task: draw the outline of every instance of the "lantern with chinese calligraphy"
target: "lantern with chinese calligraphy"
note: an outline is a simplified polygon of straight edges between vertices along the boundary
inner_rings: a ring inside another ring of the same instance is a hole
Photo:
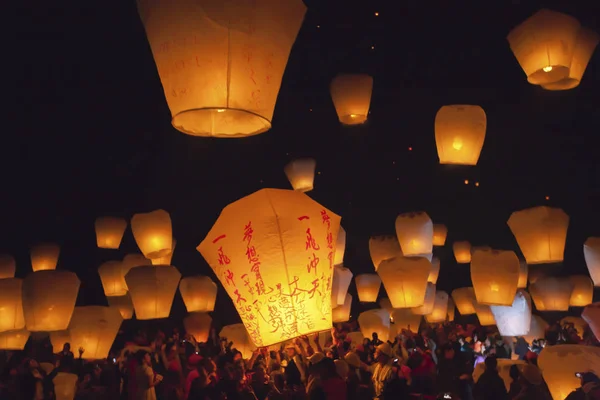
[[[198,312],[194,312],[185,317],[183,321],[185,330],[187,333],[192,335],[198,343],[202,343],[207,342],[209,335],[212,322],[212,319],[208,313]]]
[[[152,265],[171,265],[172,259],[176,245],[176,241],[175,238],[172,238],[172,244],[171,251],[166,255],[162,257],[156,258],[151,260]]]
[[[23,313],[22,294],[22,280],[18,278],[8,278],[4,279],[0,279],[0,332],[11,330],[17,330],[25,328],[25,322]]]
[[[125,276],[132,268],[140,266],[152,265],[151,260],[147,259],[142,254],[128,254],[123,258],[122,265],[122,275]]]
[[[153,259],[163,257],[172,252],[172,230],[171,219],[169,213],[163,210],[157,210],[147,213],[135,214],[131,221],[131,228],[137,244],[144,256],[149,259]]]
[[[440,261],[438,257],[433,257],[431,263],[431,268],[427,281],[436,284],[439,276],[440,268]]]
[[[471,262],[471,244],[467,241],[458,241],[453,243],[453,250],[457,263],[462,264]]]
[[[335,77],[332,81],[330,87],[331,96],[340,122],[345,125],[355,125],[364,123],[367,120],[369,111],[373,85],[373,77],[363,74],[342,74]]]
[[[526,335],[523,335],[523,338],[530,344],[535,340],[545,337],[545,332],[549,325],[541,316],[537,315],[532,315],[531,319],[531,323],[529,331]]]
[[[244,324],[239,323],[237,324],[227,325],[222,328],[218,336],[223,339],[227,339],[227,342],[233,342],[233,348],[239,351],[244,359],[250,359],[253,352],[256,348],[253,344],[251,339],[249,336]]]
[[[32,332],[43,331],[48,332],[67,329],[74,309],[80,286],[80,281],[75,273],[62,270],[43,270],[30,274],[24,279],[22,289],[23,311],[27,330]]]
[[[224,208],[215,224],[204,240],[197,248],[219,278],[236,307],[253,343],[259,347],[267,346],[290,339],[331,328],[331,286],[335,248],[341,218],[316,202],[302,192],[276,189],[262,189],[231,204]],[[258,314],[266,315],[264,319],[254,317]]]
[[[400,256],[380,262],[378,272],[392,305],[395,308],[409,308],[422,306],[426,297],[427,281],[432,268],[431,264],[426,258],[416,257],[404,257]]]
[[[403,308],[405,309],[393,309],[391,316],[394,323],[396,333],[401,333],[402,329],[409,330],[414,333],[418,333],[420,324],[423,316],[415,314],[409,309]]]
[[[452,291],[452,298],[458,310],[461,315],[468,315],[476,313],[475,306],[476,302],[475,292],[473,287],[462,287],[464,288],[459,288]]]
[[[217,293],[217,285],[212,279],[206,276],[194,276],[181,279],[179,286],[179,290],[183,299],[185,305],[188,312],[210,312],[214,311]]]
[[[511,306],[501,306],[491,305],[491,311],[501,336],[521,336],[525,335],[529,332],[531,324],[531,312],[532,310],[531,299],[528,293],[521,289],[515,295]]]
[[[433,310],[435,300],[436,286],[431,283],[427,283],[424,299],[422,305],[417,307],[411,308],[412,312],[417,315],[426,315],[430,314]]]
[[[520,260],[520,264],[519,277],[517,287],[520,288],[525,288],[527,287],[528,277],[528,267],[527,263],[523,260]]]
[[[600,237],[591,237],[586,240],[583,247],[584,251],[584,256],[587,267],[595,286],[600,286]]]
[[[436,291],[433,309],[431,313],[425,316],[425,319],[430,323],[440,323],[446,321],[447,316],[448,312],[448,299],[449,297],[447,293],[443,291]]]
[[[337,239],[336,246],[336,250],[334,256],[334,266],[342,265],[344,257],[346,244],[346,231],[340,226]]]
[[[491,306],[479,304],[476,303],[474,306],[476,314],[481,326],[488,326],[495,325],[496,321],[495,321],[493,313],[491,311]]]
[[[30,334],[27,330],[13,330],[9,331],[5,331],[0,333],[0,350],[4,350],[17,351],[23,350],[29,338]]]
[[[41,244],[31,248],[30,253],[32,268],[34,272],[38,271],[47,270],[55,270],[57,265],[58,260],[60,251],[60,247],[55,244]]]
[[[450,322],[454,321],[455,317],[455,304],[452,298],[453,297],[449,297],[448,302],[448,321]]]
[[[560,323],[563,327],[567,324],[571,324],[576,331],[579,337],[583,340],[584,333],[589,324],[581,317],[568,316],[561,319]],[[585,312],[585,307],[583,312]]]
[[[358,319],[360,330],[364,337],[372,338],[373,333],[376,333],[379,339],[385,343],[389,339],[390,321],[390,315],[386,310],[380,309],[372,309],[359,314]]]
[[[271,0],[243,1],[204,0],[198,3],[180,0],[162,0],[156,1],[138,0],[138,8],[162,83],[167,102],[172,116],[172,125],[181,132],[195,136],[233,138],[255,135],[269,130],[281,82],[290,51],[303,20],[306,8],[300,0],[286,1]]]
[[[125,278],[138,321],[139,320],[145,320],[165,318],[169,316],[174,296],[180,281],[181,275],[176,267],[170,266],[142,266],[133,268],[126,274]]]
[[[538,310],[549,311],[568,311],[572,293],[574,288],[573,284],[569,279],[563,278],[546,277],[538,280],[533,284],[530,285],[530,292],[535,292],[535,295],[531,294]],[[535,297],[538,296],[543,306],[540,308]]]
[[[334,267],[332,283],[332,309],[343,304],[350,284],[352,280],[353,274],[349,269],[344,267],[340,265]]]
[[[582,275],[576,275],[574,276],[570,276],[569,279],[573,285],[573,289],[570,300],[570,306],[583,307],[593,302],[593,284],[591,280],[588,276]]]
[[[569,223],[569,216],[561,209],[542,206],[532,208],[519,211],[513,212],[507,223],[516,239],[519,246],[528,264],[542,264],[562,262],[564,257],[564,252],[567,230]]]
[[[448,105],[440,108],[435,117],[435,137],[440,164],[446,164],[469,165],[473,166],[477,164],[485,138],[487,122],[485,111],[479,106],[475,105]]]
[[[6,254],[2,254],[0,257],[0,279],[13,278],[15,274],[16,268],[16,262],[14,258],[10,255]]]
[[[126,294],[128,289],[124,279],[122,263],[118,261],[108,261],[101,265],[98,270],[104,290],[105,296],[122,296]]]
[[[60,331],[56,331],[50,332],[49,336],[53,349],[53,353],[57,353],[63,350],[64,344],[69,343],[70,345],[71,341],[71,336],[69,330],[62,330]]]
[[[376,302],[379,292],[382,281],[379,275],[375,274],[362,274],[355,276],[355,282],[360,303],[361,302]]]
[[[127,222],[124,218],[110,217],[98,217],[95,222],[95,226],[97,245],[99,248],[112,249],[117,249],[119,248],[125,231],[127,226]]]
[[[499,250],[487,251],[475,250],[472,255],[471,266],[471,278],[478,303],[490,305],[501,305],[510,306],[513,302],[514,296],[517,290],[520,268],[519,260],[513,251],[503,251]]]
[[[433,242],[433,225],[429,216],[424,212],[409,213],[401,214],[397,217],[395,224],[398,241],[405,257],[413,256],[420,257],[428,257],[431,261],[431,257]]]
[[[346,294],[345,299],[343,304],[336,307],[332,309],[332,322],[335,323],[345,322],[349,320],[350,316],[352,301],[352,297],[350,294]]]
[[[78,375],[71,373],[60,372],[56,374],[53,380],[54,392],[57,400],[74,400],[77,388]]]
[[[383,236],[374,236],[369,239],[369,251],[375,270],[377,270],[381,262],[395,257],[403,255],[398,241],[397,236],[385,235]]]
[[[124,295],[120,296],[113,296],[107,297],[108,302],[109,306],[113,307],[118,309],[123,319],[132,319],[134,311],[132,300],[128,292]]]
[[[71,346],[76,349],[81,347],[85,349],[83,357],[87,360],[103,359],[107,357],[119,330],[122,322],[121,314],[117,308],[100,306],[87,306],[83,307],[75,307],[69,326],[69,330],[71,338]]]
[[[442,224],[433,224],[433,246],[444,246],[445,244],[446,239],[447,235],[447,230],[448,232],[446,225]]]
[[[316,160],[309,158],[295,159],[289,163],[284,167],[284,171],[293,189],[302,192],[308,192],[314,189],[314,178],[316,166]]]

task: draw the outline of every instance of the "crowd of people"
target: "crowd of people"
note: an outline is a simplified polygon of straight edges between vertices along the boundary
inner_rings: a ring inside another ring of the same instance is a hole
[[[324,342],[316,335],[302,337],[280,346],[257,349],[246,359],[227,338],[219,338],[213,329],[207,343],[197,343],[191,335],[181,335],[176,328],[168,336],[160,331],[150,337],[144,332],[139,332],[129,340],[120,332],[108,359],[87,361],[84,348],[71,350],[69,343],[55,353],[48,338],[29,341],[24,351],[4,352],[0,382],[0,400],[57,400],[53,382],[59,372],[77,374],[75,399],[148,400],[294,400],[443,399],[476,400],[553,400],[537,366],[537,356],[545,346],[566,343],[597,345],[595,337],[588,332],[577,332],[572,324],[554,324],[547,329],[545,336],[529,343],[523,338],[503,338],[488,328],[448,323],[432,326],[424,326],[420,332],[402,331],[395,337],[383,343],[375,333],[360,343],[354,343],[349,334],[355,327],[345,324],[332,329],[331,334]],[[593,371],[581,371],[581,387],[568,396],[567,400],[600,399],[600,380]],[[521,368],[511,367],[510,374],[512,380],[508,391],[496,368],[500,359],[517,359],[527,361]],[[485,364],[484,372],[475,381],[473,372],[479,363]]]

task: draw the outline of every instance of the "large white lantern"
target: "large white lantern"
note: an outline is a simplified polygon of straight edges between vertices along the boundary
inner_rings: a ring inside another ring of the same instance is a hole
[[[134,237],[139,248],[146,258],[153,259],[163,257],[171,253],[173,248],[172,243],[172,232],[171,219],[169,213],[163,210],[157,210],[147,213],[135,214],[131,221],[131,226]]]
[[[373,77],[363,74],[342,74],[335,77],[332,81],[330,87],[331,96],[340,122],[345,125],[355,125],[365,123],[368,117],[373,85]]]
[[[364,337],[371,338],[373,333],[376,333],[379,339],[384,342],[388,341],[390,328],[390,315],[386,310],[380,309],[372,309],[359,314],[358,319],[360,330]]]
[[[343,305],[345,300],[348,289],[353,277],[353,273],[349,269],[339,265],[334,267],[334,271],[332,283],[332,308]]]
[[[355,282],[360,303],[361,302],[367,303],[372,302],[376,302],[378,296],[382,281],[379,275],[375,274],[362,274],[355,276]]]
[[[181,277],[179,271],[174,266],[158,266],[152,265],[132,268],[125,277],[136,315],[138,320],[145,320],[165,318],[169,316],[174,297]]]
[[[435,137],[440,164],[475,165],[477,164],[484,142],[486,132],[487,122],[485,111],[480,106],[474,105],[448,105],[443,107],[436,113],[435,124]]]
[[[22,294],[22,279],[16,278],[6,278],[4,279],[0,279],[0,332],[12,330],[19,330],[25,328],[25,323],[23,311]]]
[[[529,332],[531,324],[531,316],[532,308],[531,299],[528,293],[521,289],[517,291],[511,306],[496,306],[492,305],[490,308],[499,331],[500,335],[505,336],[524,336]]]
[[[124,218],[110,217],[98,217],[95,222],[95,228],[97,241],[97,245],[99,248],[112,249],[117,249],[119,248],[125,231],[127,226],[127,222]]]
[[[69,326],[69,331],[71,338],[71,345],[73,349],[77,349],[81,347],[85,349],[83,357],[88,360],[105,359],[108,355],[119,330],[123,319],[118,309],[114,307],[92,306],[75,307]]]
[[[584,244],[583,248],[585,261],[589,272],[595,286],[600,286],[600,237],[589,237]]]
[[[508,251],[494,250],[490,251],[474,250],[471,261],[471,278],[478,303],[490,305],[501,305],[510,306],[513,302],[514,296],[516,292],[518,284],[520,269],[519,261],[516,255],[513,251]]]
[[[193,276],[181,279],[179,286],[179,290],[183,299],[185,305],[188,312],[212,312],[214,309],[218,289],[216,283],[212,281],[212,279],[206,276]]]
[[[308,192],[314,189],[314,178],[316,166],[316,160],[309,158],[295,159],[289,163],[284,167],[284,171],[293,189],[303,192]]]
[[[381,236],[374,236],[369,239],[369,251],[375,270],[377,270],[381,262],[395,257],[403,255],[398,240],[397,236],[387,235]]]
[[[425,300],[428,278],[432,268],[431,264],[426,258],[416,257],[403,257],[401,256],[381,262],[377,272],[382,281],[392,305],[395,308],[409,308],[422,306]]]
[[[408,257],[412,256],[427,257],[431,260],[431,256],[433,244],[433,224],[429,216],[424,212],[415,212],[411,213],[400,214],[397,218],[395,223],[398,240],[404,256]]]

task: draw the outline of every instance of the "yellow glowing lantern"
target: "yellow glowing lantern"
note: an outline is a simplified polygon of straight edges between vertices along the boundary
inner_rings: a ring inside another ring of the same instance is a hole
[[[515,295],[511,306],[501,306],[491,305],[491,311],[501,336],[521,336],[525,335],[529,332],[531,324],[531,316],[532,310],[531,299],[528,293],[520,288]]]
[[[336,307],[332,309],[332,322],[335,323],[345,322],[349,320],[350,316],[352,301],[352,297],[350,294],[346,294],[345,299],[343,304]]]
[[[132,268],[142,266],[152,265],[152,261],[139,254],[128,254],[123,258],[122,265],[122,275],[125,276]]]
[[[107,297],[108,302],[109,306],[113,307],[118,309],[123,319],[132,319],[134,311],[132,300],[128,292],[124,295],[120,296],[113,296]]]
[[[476,250],[472,253],[471,268],[471,278],[478,303],[489,305],[501,305],[510,306],[513,302],[516,291],[519,278],[520,268],[519,260],[513,251],[503,251],[499,250],[487,251]]]
[[[567,230],[569,223],[569,217],[562,209],[540,206],[519,211],[513,212],[507,223],[516,239],[519,246],[528,264],[541,264],[562,262],[564,257],[564,252]]]
[[[193,276],[181,279],[179,286],[179,290],[183,299],[185,305],[188,312],[212,312],[214,309],[218,289],[216,283],[212,281],[212,279],[206,276]]]
[[[156,1],[138,0],[138,8],[162,83],[167,102],[172,116],[172,125],[181,132],[195,136],[233,138],[255,135],[269,130],[281,82],[290,51],[303,20],[306,8],[300,0],[286,1],[271,0],[237,1],[205,0],[201,2],[192,2],[180,0],[162,0]]]
[[[582,318],[578,317],[569,316],[561,319],[560,322],[561,326],[565,326],[567,324],[572,324],[577,333],[580,338],[583,338],[584,333],[589,324]],[[582,315],[585,311],[585,307],[582,313]],[[593,307],[593,304],[588,305]]]
[[[101,265],[98,270],[104,290],[105,296],[122,296],[126,294],[128,289],[124,277],[123,272],[122,263],[118,261],[108,261]]]
[[[568,311],[572,293],[574,287],[572,282],[568,279],[549,277],[545,277],[538,280],[533,284],[530,285],[530,290],[536,306],[538,310],[549,311]],[[542,308],[538,303],[536,297],[539,298]]]
[[[5,279],[0,279],[0,332],[6,331],[23,329],[25,327],[25,323],[23,311],[22,294],[22,280],[18,278],[7,278]]]
[[[225,207],[207,236],[197,248],[211,267],[233,301],[253,343],[258,347],[267,346],[290,339],[331,328],[331,282],[333,275],[337,237],[341,218],[310,198],[302,192],[276,189],[262,189]],[[265,318],[255,318],[259,313]]]
[[[433,246],[444,246],[445,244],[446,239],[448,230],[446,226],[442,224],[433,224]]]
[[[454,321],[455,317],[455,304],[452,298],[450,297],[449,296],[448,303],[448,321],[450,322]]]
[[[338,232],[336,246],[336,250],[334,256],[334,266],[342,265],[345,253],[346,243],[346,232],[341,225]]]
[[[198,343],[203,343],[208,341],[211,326],[212,322],[212,319],[208,313],[198,312],[194,312],[185,317],[183,321],[185,330],[187,333],[192,335]]]
[[[149,259],[153,259],[163,257],[172,252],[172,230],[171,219],[169,213],[163,210],[156,210],[149,213],[135,214],[131,221],[131,228],[137,244],[144,256]]]
[[[475,165],[477,164],[485,139],[487,122],[485,111],[480,106],[474,105],[448,105],[442,107],[437,113],[435,119],[435,137],[440,164]]]
[[[394,322],[395,330],[396,334],[401,333],[402,329],[408,330],[414,333],[418,333],[420,324],[423,316],[415,314],[409,309],[403,308],[405,309],[393,309],[391,316]]]
[[[453,243],[453,250],[456,261],[460,264],[469,263],[471,262],[471,244],[467,241],[458,241]]]
[[[22,290],[23,309],[27,331],[31,332],[46,331],[48,332],[67,329],[74,309],[80,286],[80,281],[75,273],[62,270],[42,270],[28,275],[24,280]]]
[[[314,178],[316,166],[316,160],[309,158],[303,158],[301,159],[297,159],[292,161],[285,166],[284,171],[293,189],[303,192],[308,192],[314,189]]]
[[[493,313],[491,311],[491,306],[479,304],[476,303],[474,306],[476,314],[481,326],[491,326],[496,324]]]
[[[417,315],[426,315],[430,314],[433,310],[435,300],[436,286],[431,283],[427,283],[425,294],[422,305],[417,307],[411,308],[412,312]]]
[[[73,349],[84,348],[83,358],[87,360],[105,359],[108,355],[119,330],[123,319],[118,309],[113,307],[93,306],[86,306],[84,307],[75,307],[69,326],[69,330],[71,338],[71,345]]]
[[[98,217],[95,222],[95,228],[97,241],[97,245],[99,248],[114,249],[119,249],[122,239],[127,226],[127,222],[124,218],[110,217]]]
[[[0,350],[19,351],[24,349],[27,342],[31,333],[26,330],[12,330],[10,331],[5,331],[0,333]]]
[[[175,238],[172,238],[172,244],[171,251],[166,255],[162,257],[156,258],[151,260],[152,265],[171,265],[172,259],[176,245],[176,241]]]
[[[431,263],[426,258],[416,257],[402,257],[400,256],[381,262],[377,272],[383,283],[393,308],[409,308],[422,306],[426,295],[427,283],[432,267]]]
[[[388,341],[390,328],[390,315],[386,310],[380,309],[372,309],[359,314],[358,318],[358,322],[362,335],[365,337],[371,338],[374,332],[376,333],[379,339],[384,342]]]
[[[58,353],[63,350],[65,343],[71,343],[71,336],[69,330],[62,330],[60,331],[56,331],[50,332],[49,336],[53,349],[53,353]]]
[[[31,260],[32,268],[34,272],[38,271],[47,270],[55,270],[57,265],[58,260],[60,251],[60,247],[55,244],[41,244],[31,248],[30,254]]]
[[[0,257],[0,279],[13,278],[15,274],[16,268],[16,262],[14,258],[10,255],[6,254],[2,254]]]
[[[332,81],[330,87],[331,96],[340,122],[345,125],[355,125],[364,123],[367,120],[369,111],[373,85],[373,77],[363,74],[342,74],[335,77]]]
[[[403,255],[397,236],[384,235],[382,236],[374,236],[369,239],[369,248],[370,254],[375,270],[377,270],[381,262],[395,257]]]
[[[359,299],[359,301],[367,303],[372,302],[376,302],[379,292],[382,281],[379,275],[375,274],[362,274],[355,276],[355,282]]]
[[[591,237],[586,240],[583,247],[584,249],[584,256],[587,267],[595,286],[600,286],[600,237]]]
[[[430,323],[440,323],[446,321],[447,316],[448,312],[448,301],[449,297],[447,293],[443,291],[436,291],[433,309],[431,313],[425,316],[426,321]]]
[[[574,276],[570,276],[569,279],[573,285],[573,289],[570,300],[570,306],[583,307],[593,302],[593,292],[594,288],[591,280],[588,276],[582,275],[576,275]]]
[[[424,212],[409,213],[401,214],[397,217],[395,225],[397,237],[404,256],[409,257],[413,256],[422,257],[428,257],[431,261],[431,257],[433,242],[433,225],[429,216]]]
[[[218,337],[227,339],[227,342],[233,342],[233,348],[239,351],[244,359],[250,359],[254,350],[256,349],[244,325],[244,324],[239,323],[237,324],[227,325],[222,328]]]
[[[339,265],[334,267],[332,283],[332,308],[343,305],[345,300],[348,289],[353,277],[353,273],[349,269]]]
[[[519,277],[517,287],[520,288],[525,288],[527,287],[528,277],[528,267],[527,263],[523,260],[519,260],[520,264]]]
[[[440,261],[438,257],[433,257],[431,263],[431,268],[427,281],[436,284],[439,276],[440,268]]]
[[[465,315],[476,314],[475,306],[476,302],[475,292],[473,287],[462,287],[464,288],[459,288],[452,291],[452,298],[460,314],[464,316]]]
[[[53,378],[54,392],[57,400],[74,400],[77,388],[78,375],[71,373],[60,372]]]
[[[170,266],[142,266],[133,268],[126,274],[125,278],[129,291],[136,315],[137,320],[145,320],[165,318],[169,316],[172,304],[181,276],[177,268]]]

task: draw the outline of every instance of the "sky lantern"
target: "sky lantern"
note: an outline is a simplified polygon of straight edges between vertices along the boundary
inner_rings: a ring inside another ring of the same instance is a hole
[[[211,326],[212,322],[212,319],[208,313],[200,312],[194,312],[185,317],[183,321],[185,331],[189,334],[193,335],[195,339],[198,343],[204,343],[208,341]]]
[[[453,297],[449,297],[448,302],[448,321],[450,322],[454,321],[455,317],[455,304],[452,298]]]
[[[97,245],[99,248],[112,249],[117,249],[119,248],[125,231],[127,227],[127,223],[126,219],[114,217],[107,216],[103,217],[98,217],[95,221],[95,226]]]
[[[353,277],[353,273],[349,269],[344,267],[340,265],[334,267],[332,283],[332,308],[343,305],[345,300],[348,289]]]
[[[54,392],[57,400],[74,400],[77,388],[78,375],[71,373],[60,372],[53,378]]]
[[[404,256],[409,257],[413,256],[418,257],[427,257],[431,261],[431,257],[433,242],[433,225],[429,216],[424,212],[403,213],[397,217],[395,225],[397,237]]]
[[[426,321],[429,323],[440,323],[446,321],[447,316],[448,312],[448,301],[449,295],[444,291],[436,291],[433,309],[431,313],[425,316]]]
[[[61,351],[66,343],[70,344],[72,340],[70,332],[67,330],[62,330],[60,331],[54,331],[49,333],[49,337],[53,348],[53,353],[57,353]]]
[[[372,236],[369,240],[369,252],[376,272],[379,266],[382,261],[403,255],[397,236],[389,235],[383,235],[381,236]]]
[[[109,261],[102,264],[98,269],[98,270],[104,290],[104,292],[107,297],[112,296],[122,296],[126,294],[128,290],[123,273],[122,263],[119,261]]]
[[[491,310],[491,306],[487,305],[479,304],[476,303],[474,306],[475,308],[477,317],[481,326],[491,326],[496,324],[494,316]]]
[[[471,262],[471,244],[467,241],[457,241],[453,243],[453,250],[456,261],[460,264],[469,263]]]
[[[471,268],[471,278],[478,303],[490,305],[499,305],[510,306],[513,302],[514,296],[517,290],[520,270],[520,265],[517,255],[512,251],[495,250],[489,251],[476,250],[472,253]]]
[[[120,296],[111,296],[107,297],[108,305],[117,309],[118,309],[123,319],[130,319],[133,317],[134,309],[131,297],[128,292],[124,295]]]
[[[360,302],[367,303],[372,302],[376,302],[379,292],[382,281],[379,275],[375,274],[362,274],[355,276],[355,282],[359,299]]]
[[[542,295],[538,290],[536,284],[535,286],[533,281],[528,288],[529,292],[534,304],[538,311],[545,311],[545,308]]]
[[[172,259],[176,246],[176,242],[175,238],[172,238],[172,244],[171,251],[166,255],[162,257],[156,258],[151,260],[152,265],[171,265]]]
[[[22,290],[23,311],[27,330],[31,332],[44,331],[48,332],[67,329],[74,309],[80,286],[80,281],[75,273],[63,270],[43,270],[29,274],[24,280]]]
[[[32,268],[34,272],[38,271],[47,270],[55,270],[56,268],[60,252],[60,247],[55,244],[41,244],[31,248],[30,253]]]
[[[172,230],[171,219],[169,213],[161,209],[147,213],[135,214],[131,221],[131,226],[134,237],[138,246],[145,257],[151,260],[157,258],[163,257],[171,253],[173,248],[172,241]]]
[[[432,268],[431,263],[426,258],[416,257],[404,257],[400,256],[381,262],[377,271],[383,283],[393,308],[407,308],[418,307],[424,304],[427,286],[427,281]]]
[[[500,306],[492,305],[490,308],[501,336],[522,336],[527,334],[530,331],[532,310],[531,298],[527,292],[521,289],[517,291],[511,306]]]
[[[527,287],[528,277],[528,266],[525,260],[519,260],[520,265],[519,276],[517,287],[520,288],[525,288]]]
[[[23,350],[30,336],[30,332],[20,329],[22,330],[15,330],[0,332],[0,350],[13,351],[18,351]]]
[[[215,282],[209,276],[194,276],[182,278],[179,284],[179,289],[185,305],[188,312],[210,312],[214,311],[218,288]]]
[[[241,352],[243,359],[250,359],[254,350],[256,349],[244,325],[244,324],[239,323],[237,324],[227,325],[222,328],[219,334],[219,338],[226,338],[228,343],[233,341],[233,348]]]
[[[600,286],[600,237],[591,237],[586,240],[583,247],[585,260],[588,270],[593,281],[595,286]]]
[[[346,294],[345,299],[343,304],[336,307],[332,309],[332,322],[335,323],[345,322],[349,320],[350,316],[352,301],[352,297],[350,294]]]
[[[440,268],[440,261],[438,257],[433,257],[431,263],[431,268],[427,281],[436,284],[439,276]]]
[[[440,164],[468,165],[473,166],[477,164],[485,139],[487,122],[485,111],[480,106],[474,105],[447,105],[440,108],[435,117],[435,137]]]
[[[427,283],[425,294],[422,305],[420,306],[411,308],[412,312],[417,315],[427,315],[432,313],[435,301],[436,286],[431,283]]]
[[[284,171],[293,189],[302,192],[308,192],[313,190],[314,186],[314,180],[316,165],[316,160],[311,158],[300,158],[302,159],[297,159],[290,162],[284,167]]]
[[[13,278],[15,274],[16,268],[16,262],[14,258],[10,255],[6,254],[2,254],[0,257],[0,279]]]
[[[155,1],[137,0],[138,8],[154,58],[172,117],[172,125],[179,131],[194,136],[229,138],[245,137],[262,133],[270,129],[275,105],[290,51],[302,24],[306,8],[301,0],[283,1],[274,0],[240,1],[207,0],[200,2],[192,2],[181,0],[161,0]]]
[[[69,330],[71,337],[71,345],[74,350],[83,347],[85,350],[83,357],[87,360],[105,359],[109,353],[123,320],[119,311],[117,308],[100,306],[87,306],[83,307],[75,307],[69,326]]]
[[[262,189],[225,207],[207,236],[197,248],[218,277],[236,307],[253,343],[258,347],[262,347],[331,328],[331,288],[338,231],[341,218],[299,191],[275,189]],[[259,313],[265,318],[255,318]]]
[[[433,246],[444,246],[445,244],[446,239],[448,230],[445,224],[433,224]]]
[[[390,315],[386,310],[380,309],[372,309],[359,314],[358,319],[359,328],[364,337],[368,338],[372,338],[373,333],[376,333],[379,339],[385,343],[389,339],[390,323]]]
[[[345,255],[346,241],[346,232],[340,224],[336,244],[336,250],[334,256],[334,266],[343,265],[344,255]]]
[[[539,206],[519,211],[513,212],[507,223],[511,230],[528,264],[542,264],[562,262],[564,257],[564,251],[567,232],[569,221],[569,217],[562,209],[543,206]]]
[[[468,315],[476,313],[475,306],[476,302],[475,292],[473,287],[462,287],[464,288],[459,288],[452,291],[452,298],[461,315]]]
[[[333,79],[330,86],[331,96],[340,122],[345,125],[353,125],[362,124],[367,121],[370,105],[373,86],[373,78],[365,74],[340,74]]]
[[[380,308],[387,310],[390,314],[390,317],[394,308],[393,307],[389,298],[383,298],[379,301],[378,305],[379,303]]]
[[[169,316],[175,293],[177,290],[181,276],[177,268],[170,266],[143,266],[132,268],[125,277],[125,278],[134,307],[137,320],[145,320],[165,318]]]
[[[12,330],[17,330],[25,328],[25,323],[23,311],[22,294],[22,288],[23,280],[18,278],[7,278],[3,279],[0,279],[0,332]]]
[[[597,303],[592,303],[586,306],[583,310],[581,316],[584,321],[588,324],[592,332],[596,337],[596,338],[600,337],[600,302],[595,302]],[[583,331],[579,332],[581,337],[583,335]]]
[[[522,335],[527,342],[527,343],[532,344],[533,340],[544,338],[546,329],[550,326],[548,324],[540,315],[532,315],[531,319],[531,323],[529,331],[526,335]]]
[[[593,284],[591,280],[588,276],[584,275],[576,275],[568,277],[573,286],[573,291],[572,291],[569,305],[576,307],[584,307],[593,302],[593,294],[594,288]]]
[[[409,330],[414,333],[418,333],[420,324],[423,317],[420,315],[415,314],[409,309],[403,308],[405,309],[394,309],[392,312],[391,317],[394,323],[396,334],[401,333],[402,329]]]
[[[535,295],[531,294],[538,310],[549,311],[568,311],[572,293],[574,287],[572,282],[567,278],[544,277],[536,281],[536,283],[530,285],[530,293],[533,289]],[[538,305],[536,298],[536,295],[540,299],[542,306],[542,310]]]
[[[134,253],[132,254],[127,254],[123,259],[122,264],[122,275],[124,276],[128,273],[130,269],[135,267],[148,265],[152,265],[152,262],[141,254]]]

